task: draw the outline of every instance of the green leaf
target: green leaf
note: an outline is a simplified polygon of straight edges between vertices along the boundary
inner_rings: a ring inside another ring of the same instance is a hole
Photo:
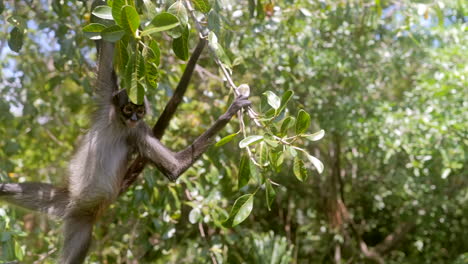
[[[287,104],[291,98],[294,94],[295,93],[291,90],[289,90],[285,92],[281,98],[280,106],[278,112],[279,113],[280,113],[286,108]]]
[[[157,88],[158,86],[159,77],[160,77],[158,68],[156,64],[154,63],[148,62],[147,61],[145,65],[146,69],[146,81],[149,86],[153,88]]]
[[[129,56],[127,50],[127,43],[126,41],[122,39],[116,43],[115,48],[114,61],[115,67],[119,72],[122,75],[124,75],[126,71],[126,67],[128,63],[129,59]]]
[[[160,14],[159,14],[151,21],[150,26],[146,27],[144,31],[140,34],[143,36],[150,35],[154,33],[155,33],[172,29],[180,25],[180,23],[177,17],[172,14],[165,12]]]
[[[194,5],[195,10],[199,11],[206,14],[207,13],[210,11],[211,7],[211,6],[208,0],[192,0],[192,2]]]
[[[178,24],[174,24],[170,26],[166,27],[156,27],[152,26],[148,27],[143,31],[142,30],[141,36],[145,36],[154,34],[155,33],[165,31],[169,29],[171,29],[179,25],[179,22],[176,23]]]
[[[250,169],[249,162],[250,160],[248,156],[247,155],[243,155],[240,162],[238,178],[238,189],[240,189],[246,185],[247,185],[250,179]]]
[[[186,9],[182,1],[177,1],[169,7],[167,11],[168,11],[168,13],[175,15],[179,20],[180,23],[182,27],[185,27],[187,25],[188,21],[188,14]]]
[[[91,23],[83,28],[84,35],[88,38],[94,40],[102,39],[101,38],[101,31],[102,31],[106,28],[104,25],[97,23]]]
[[[268,92],[263,93],[267,98],[268,103],[272,108],[276,110],[279,109],[279,108],[281,104],[281,99],[275,94],[271,91],[266,91]]]
[[[208,36],[208,41],[210,46],[222,63],[228,66],[232,65],[231,64],[231,62],[229,58],[224,51],[224,50],[220,44],[218,43],[218,39],[215,33],[214,32],[210,32]]]
[[[294,159],[293,168],[293,172],[297,179],[302,182],[307,179],[307,171],[302,160],[298,157],[296,156]]]
[[[189,35],[189,31],[188,27],[185,27],[185,28],[181,36],[181,37],[174,39],[172,45],[173,43],[172,48],[176,56],[180,59],[185,61],[189,59],[188,39]]]
[[[266,143],[273,148],[276,148],[278,145],[278,141],[274,139],[273,139],[270,137],[266,138],[264,138],[264,142]]]
[[[295,118],[290,116],[288,116],[288,117],[283,120],[285,121],[283,121],[280,129],[281,135],[285,135],[287,134],[287,130],[293,126],[294,126],[295,122]]]
[[[294,148],[290,146],[286,146],[286,150],[289,152],[292,157],[296,157],[297,156],[297,152],[295,148],[294,150]]]
[[[103,39],[110,42],[115,42],[121,39],[125,34],[125,33],[121,27],[117,25],[113,25],[113,26],[106,28],[103,30],[101,32],[102,39]]]
[[[121,15],[121,24],[122,28],[133,36],[136,37],[137,35],[137,31],[140,24],[140,19],[138,14],[134,7],[129,5],[127,5],[122,8]]]
[[[10,31],[10,35],[8,41],[8,45],[11,50],[17,52],[19,52],[23,44],[24,35],[22,30],[17,27],[15,27]]]
[[[16,258],[21,261],[22,259],[23,261],[24,255],[24,250],[18,242],[14,241],[15,253]]]
[[[380,17],[382,16],[382,10],[381,1],[379,0],[375,0],[375,7],[379,18]]]
[[[5,7],[4,2],[3,4],[3,0],[0,0],[0,14],[4,11]]]
[[[222,146],[231,141],[240,133],[238,131],[237,133],[231,134],[227,136],[226,136],[220,140],[214,145],[217,147],[218,147]]]
[[[180,25],[179,19],[175,16],[172,14],[165,12],[162,13],[154,17],[151,21],[150,26],[146,28],[145,29],[141,34],[142,36],[151,35],[151,34],[172,29]]]
[[[139,105],[143,104],[144,98],[144,94],[145,90],[143,86],[139,81],[139,76],[140,78],[142,70],[141,68],[142,62],[141,64],[141,59],[138,53],[135,53],[131,58],[128,64],[127,69],[126,75],[127,83],[127,93],[131,102],[135,104]]]
[[[220,34],[221,25],[220,21],[220,17],[218,13],[214,10],[211,10],[208,14],[208,19],[207,17],[208,23],[208,29],[212,31],[216,34]]]
[[[271,210],[271,206],[273,202],[276,195],[276,193],[270,181],[271,180],[266,180],[265,183],[266,198],[268,210],[270,211]]]
[[[323,138],[325,134],[325,133],[323,129],[315,133],[311,134],[305,134],[301,136],[309,140],[313,141],[317,141]]]
[[[253,208],[253,194],[245,194],[237,199],[234,204],[232,208],[228,218],[223,222],[223,226],[228,227],[233,227],[244,221],[250,214]]]
[[[147,46],[144,46],[143,53],[144,58],[145,56],[145,60],[146,80],[148,85],[155,88],[158,86],[159,77],[159,73],[158,66],[160,62],[160,51],[158,43],[154,40],[151,40]]]
[[[254,143],[258,142],[263,139],[263,136],[261,135],[252,135],[254,136],[249,136],[245,138],[239,142],[239,146],[240,148],[244,148]]]
[[[301,134],[303,133],[309,128],[311,120],[310,121],[310,116],[308,113],[301,109],[298,114],[296,121],[296,134]]]
[[[314,166],[320,174],[322,173],[324,169],[324,165],[323,164],[320,160],[313,156],[307,153],[306,154],[306,155],[309,160]]]
[[[158,42],[154,41],[156,40],[151,40],[148,46],[152,54],[149,54],[150,57],[146,59],[152,60],[150,61],[153,62],[158,66],[160,65],[160,50]]]
[[[23,31],[23,30],[27,28],[27,24],[26,21],[23,17],[16,15],[12,15],[14,16],[10,16],[7,20],[11,25],[18,28]]]
[[[194,208],[190,211],[189,216],[189,222],[193,224],[196,224],[200,218],[201,214],[201,212],[199,208]]]
[[[269,147],[263,142],[261,142],[260,145],[260,156],[261,164],[263,165],[269,162]]]
[[[162,30],[167,30],[175,27],[179,25],[180,23],[177,17],[174,15],[167,12],[163,12],[163,13],[157,15],[151,22],[152,25],[159,28],[168,27],[168,28]]]
[[[117,25],[122,26],[121,19],[122,6],[126,5],[126,0],[114,0],[112,6],[112,15]]]
[[[112,8],[108,6],[102,5],[94,8],[94,11],[93,9],[92,14],[99,18],[105,19],[108,20],[114,20],[113,16],[112,15]]]
[[[256,179],[254,180],[258,183],[260,183],[262,182],[262,178],[258,170],[258,168],[249,158],[249,162],[250,174],[251,178]]]
[[[153,17],[157,15],[156,12],[156,7],[152,2],[151,0],[143,0],[143,3],[147,12],[147,14],[149,17]]]

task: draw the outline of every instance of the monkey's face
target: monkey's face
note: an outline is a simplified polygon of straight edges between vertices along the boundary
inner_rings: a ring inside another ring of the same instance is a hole
[[[146,110],[144,105],[137,105],[130,102],[127,102],[127,103],[121,106],[120,108],[121,114],[125,122],[126,126],[131,128],[136,126],[139,121],[144,118],[145,114],[146,114]]]
[[[112,100],[115,107],[118,113],[120,118],[125,125],[130,128],[135,127],[144,117],[146,113],[146,109],[145,105],[137,105],[131,102],[125,90],[122,90],[113,95],[113,100]]]

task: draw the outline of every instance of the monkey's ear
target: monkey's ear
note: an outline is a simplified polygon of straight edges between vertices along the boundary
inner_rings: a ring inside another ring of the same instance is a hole
[[[125,89],[121,89],[113,94],[113,98],[112,98],[114,105],[120,107],[128,103],[129,99]]]

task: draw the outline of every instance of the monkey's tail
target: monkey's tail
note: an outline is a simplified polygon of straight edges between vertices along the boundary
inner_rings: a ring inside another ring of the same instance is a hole
[[[0,199],[10,203],[30,210],[42,212],[56,217],[63,218],[67,207],[69,203],[69,191],[65,188],[59,188],[50,184],[34,182],[27,182],[25,183],[0,183]]]

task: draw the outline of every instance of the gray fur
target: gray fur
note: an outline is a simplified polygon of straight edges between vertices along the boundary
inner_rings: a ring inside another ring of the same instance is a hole
[[[100,214],[118,197],[122,182],[132,154],[138,153],[147,158],[171,180],[175,180],[201,156],[211,143],[215,135],[223,128],[236,112],[251,103],[244,97],[237,98],[225,114],[220,117],[216,122],[191,145],[182,151],[175,153],[163,146],[159,140],[154,137],[149,127],[142,120],[133,128],[127,127],[122,121],[119,108],[112,103],[112,96],[118,88],[112,63],[113,51],[112,44],[103,42],[100,46],[97,84],[98,104],[98,109],[95,113],[92,126],[82,138],[75,153],[69,163],[68,188],[59,188],[43,183],[6,183],[0,184],[0,199],[7,201],[22,207],[46,213],[64,219],[64,242],[60,264],[83,263],[89,249],[92,238],[92,226]]]

